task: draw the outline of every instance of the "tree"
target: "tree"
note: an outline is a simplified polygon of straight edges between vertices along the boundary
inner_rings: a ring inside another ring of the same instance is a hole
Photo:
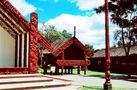
[[[43,26],[40,31],[42,31],[40,32],[44,35],[42,36],[45,36],[50,43],[52,43],[57,40],[66,39],[68,39],[72,37],[72,34],[68,33],[67,30],[64,29],[62,32],[58,31],[56,27],[52,25],[44,25],[43,23]]]
[[[63,36],[64,37],[67,39],[71,38],[72,36],[72,34],[68,33],[67,30],[64,29],[61,33]]]
[[[89,49],[89,51],[94,52],[94,50],[93,45],[87,44],[85,44],[85,47]]]
[[[110,0],[109,5],[109,10],[111,17],[111,22],[119,26],[121,28],[117,30],[116,30],[114,34],[114,39],[117,40],[118,44],[118,45],[122,45],[124,48],[126,56],[128,56],[130,51],[130,46],[135,44],[137,40],[137,0]],[[101,6],[95,9],[96,12],[99,13],[104,12],[104,6],[105,5]]]
[[[58,31],[57,30],[55,26],[51,25],[43,25],[43,29],[42,27],[41,30],[45,38],[51,43],[52,43],[57,40],[64,39],[66,38]]]

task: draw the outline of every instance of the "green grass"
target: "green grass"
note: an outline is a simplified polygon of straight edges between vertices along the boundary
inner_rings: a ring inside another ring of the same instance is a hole
[[[99,72],[87,70],[86,72],[86,76],[100,77],[105,77],[105,73],[103,72]],[[111,75],[112,77],[121,76],[126,76],[126,74],[118,74],[112,73]],[[39,67],[38,69],[38,73],[43,73],[45,71],[43,69]],[[77,74],[77,69],[73,69],[73,74]],[[84,75],[84,71],[82,69],[80,72],[80,75]],[[50,73],[50,69],[48,69],[47,72]],[[61,74],[61,69],[59,71]]]
[[[37,71],[37,72],[42,74],[44,71],[43,69],[39,67]]]
[[[86,76],[90,76],[99,77],[105,77],[105,73],[104,72],[100,72],[87,70],[86,72]],[[126,76],[126,74],[118,74],[112,73],[111,75],[112,77],[119,76]],[[73,71],[74,74],[77,74],[77,70],[75,68]],[[80,72],[81,75],[84,75],[84,71],[82,69]]]

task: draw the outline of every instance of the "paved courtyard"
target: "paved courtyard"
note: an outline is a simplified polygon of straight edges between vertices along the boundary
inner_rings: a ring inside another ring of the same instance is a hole
[[[63,88],[59,88],[57,89],[58,88],[47,89],[50,90],[80,90],[81,87],[86,86],[96,86],[103,87],[103,82],[104,84],[105,79],[101,77],[91,77],[80,75],[65,75],[61,76],[53,76],[51,77],[56,77],[65,79],[72,80],[71,83],[72,81],[72,85],[66,88],[65,87]],[[128,80],[118,79],[114,78],[116,79],[112,79],[112,86],[116,88],[134,88],[134,90],[137,90],[137,82],[133,82]]]

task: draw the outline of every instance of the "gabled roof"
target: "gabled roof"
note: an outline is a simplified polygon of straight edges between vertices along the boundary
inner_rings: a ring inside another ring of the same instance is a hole
[[[46,38],[45,40],[45,36],[44,38],[38,31],[37,33],[39,36],[39,41],[43,47],[47,49],[47,50],[51,52],[53,49],[52,45],[49,43],[48,42]]]
[[[115,57],[126,56],[125,53],[124,48],[122,47],[118,47],[120,48],[111,48],[110,51],[110,55],[111,57]],[[95,53],[94,54],[93,58],[98,58],[105,57],[105,49],[101,49],[103,50],[100,50]],[[136,54],[137,54],[137,46],[133,46],[130,48],[130,52],[129,55]]]
[[[0,0],[0,6],[7,14],[8,12],[8,15],[12,17],[22,28],[25,28],[25,30],[30,30],[30,24],[29,23],[19,11],[7,0]]]
[[[92,57],[93,55],[80,41],[75,37],[73,37],[67,40],[64,40],[63,42],[58,45],[58,47],[54,48],[54,50],[52,52],[53,55],[56,56],[57,56],[70,46],[73,44],[76,44],[84,53],[86,55],[89,57]]]
[[[8,0],[0,0],[0,20],[1,20],[5,23],[3,24],[7,24],[9,27],[8,31],[10,29],[12,29],[8,32],[13,32],[14,35],[14,31],[16,33],[17,31],[19,35],[20,32],[22,32],[34,30],[36,31],[36,28],[32,25],[30,25],[30,24],[18,10],[13,6],[12,5]],[[52,50],[52,47],[50,43],[48,43],[48,41],[38,32],[36,32],[40,43],[41,43],[43,47],[50,51]],[[16,27],[16,32],[15,31],[14,27],[15,29]],[[11,27],[10,25],[11,23]],[[6,22],[7,21],[9,22]]]

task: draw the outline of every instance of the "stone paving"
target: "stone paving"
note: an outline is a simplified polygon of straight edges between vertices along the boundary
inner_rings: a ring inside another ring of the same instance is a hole
[[[10,85],[12,84],[7,84],[6,87],[10,87],[9,88],[14,86],[18,87],[19,86],[26,87],[27,85],[34,86],[40,85],[41,86],[50,85],[63,84],[67,83],[65,84],[72,84],[70,85],[60,87],[44,88],[32,89],[35,90],[79,90],[84,86],[92,86],[103,87],[103,85],[105,81],[106,80],[102,77],[87,76],[79,75],[65,75],[61,76],[49,75],[45,75],[43,76],[49,79],[53,79],[55,81],[49,82],[37,82],[29,83],[23,84],[25,83],[19,84],[14,85],[16,84],[14,84]],[[118,88],[127,88],[127,89],[128,90],[128,88],[133,88],[135,89],[133,90],[137,90],[137,76],[136,78],[124,79],[124,78],[122,79],[118,78],[114,78],[111,80],[112,84],[113,87]],[[23,78],[17,78],[15,79],[14,77],[14,80],[18,82],[20,80],[24,81],[27,78],[25,77]],[[37,78],[37,79],[31,77],[26,81],[31,80],[33,81],[33,79],[36,80],[41,80],[41,78]],[[4,85],[0,85],[0,88],[1,90],[5,88],[5,86]],[[4,80],[0,79],[1,83],[3,81],[4,83],[6,79],[4,79],[4,78],[2,79]],[[13,83],[13,79],[12,77],[11,80]],[[8,81],[10,79],[8,78],[7,78]]]
[[[72,80],[72,85],[68,87],[70,88],[68,89],[67,90],[80,90],[81,87],[86,86],[96,86],[103,87],[103,85],[105,81],[105,79],[100,77],[91,77],[79,75],[64,75],[62,76],[53,76],[53,77],[66,79],[71,80]],[[137,90],[137,82],[133,82],[125,80],[119,79],[112,79],[111,82],[112,82],[112,86],[116,88],[134,88],[134,90]],[[50,90],[65,90],[67,89],[59,89],[55,88],[57,89],[51,88],[53,89],[47,89]]]

